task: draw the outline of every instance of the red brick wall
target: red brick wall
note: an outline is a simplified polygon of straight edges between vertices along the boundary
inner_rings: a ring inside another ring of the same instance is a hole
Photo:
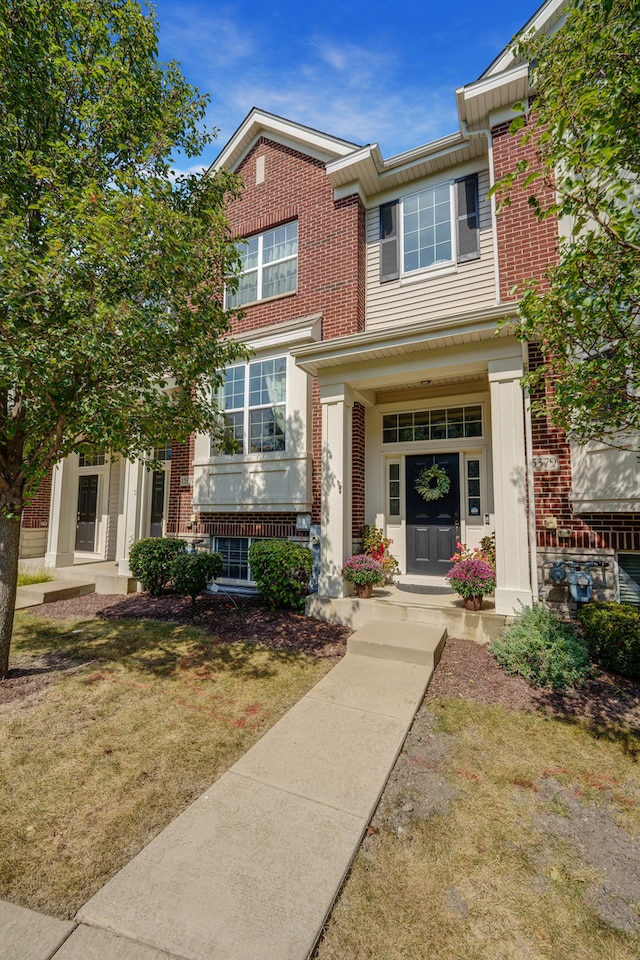
[[[238,169],[245,185],[241,198],[230,204],[229,215],[234,236],[246,237],[294,219],[298,220],[298,274],[297,291],[290,295],[250,305],[244,309],[244,317],[233,324],[232,332],[239,339],[250,332],[315,313],[322,313],[322,339],[328,339],[365,330],[365,210],[357,195],[334,202],[332,188],[323,163],[286,146],[261,137]],[[192,488],[179,488],[179,476],[193,472],[185,457],[192,456],[175,444],[173,456],[168,531],[240,536],[295,536],[295,515],[200,515],[194,528],[185,526],[192,512]],[[321,410],[318,386],[314,380],[312,387],[312,414],[310,428],[312,471],[313,523],[319,523],[321,510]],[[354,416],[354,470],[357,475],[353,497],[354,532],[359,532],[364,520],[364,416]],[[264,156],[264,182],[256,184],[256,161]]]
[[[536,523],[536,540],[538,548],[579,551],[600,550],[640,550],[640,517],[636,514],[589,514],[574,515],[570,499],[572,487],[570,446],[562,429],[551,426],[545,416],[534,416],[532,422],[533,456],[552,454],[560,459],[560,471],[534,473],[534,488]],[[532,368],[540,365],[543,359],[537,346],[529,346],[529,363]],[[546,517],[557,518],[557,530],[547,530],[545,524]],[[558,537],[559,529],[570,530],[570,539]]]
[[[539,223],[527,199],[534,191],[543,205],[554,202],[554,192],[537,180],[529,189],[522,189],[522,182],[527,174],[523,173],[517,179],[511,193],[511,205],[501,209],[497,217],[498,256],[500,279],[500,294],[502,302],[514,299],[519,295],[513,290],[529,279],[538,279],[542,290],[545,286],[544,275],[549,265],[557,260],[557,242],[558,238],[557,221],[553,216]],[[495,179],[498,180],[513,170],[518,160],[526,157],[530,162],[535,163],[535,143],[533,139],[526,145],[521,144],[522,130],[513,136],[509,132],[509,123],[505,122],[492,129]]]
[[[26,506],[23,512],[22,517],[21,526],[26,529],[40,528],[48,526],[50,513],[50,506],[52,475],[52,469],[51,467],[43,479],[37,494]]]
[[[172,450],[167,525],[167,535],[174,535],[181,533],[193,533],[193,529],[190,523],[190,518],[193,511],[192,499],[193,495],[193,486],[181,487],[181,476],[191,476],[193,472],[194,444],[193,436],[185,443],[172,442]]]

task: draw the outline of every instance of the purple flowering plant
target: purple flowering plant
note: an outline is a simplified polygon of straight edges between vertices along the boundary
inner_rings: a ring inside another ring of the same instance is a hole
[[[463,598],[468,598],[490,594],[496,589],[496,576],[494,568],[485,560],[477,556],[472,556],[463,559],[457,560],[445,576],[449,581],[452,588]]]
[[[342,573],[344,579],[357,585],[363,585],[369,583],[374,585],[384,583],[385,579],[385,572],[381,563],[373,557],[367,554],[357,554],[348,559],[343,566]]]

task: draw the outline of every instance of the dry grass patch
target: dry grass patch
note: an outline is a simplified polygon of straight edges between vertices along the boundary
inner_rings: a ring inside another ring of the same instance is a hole
[[[0,897],[60,917],[70,917],[101,886],[247,750],[279,717],[328,671],[333,663],[250,644],[221,644],[197,629],[150,621],[49,622],[23,615],[17,618],[13,655],[22,667],[53,671],[55,681],[28,699],[15,700],[0,707],[0,818],[3,828],[0,844]]]
[[[462,700],[440,699],[423,708],[361,850],[317,950],[315,960],[487,960],[559,960],[635,960],[640,954],[640,775],[637,762],[638,737],[627,730],[605,730]],[[430,793],[446,798],[427,810]]]
[[[18,578],[17,583],[18,587],[33,585],[53,581],[54,577],[51,572],[43,568],[41,569],[33,569],[21,571],[18,574]]]

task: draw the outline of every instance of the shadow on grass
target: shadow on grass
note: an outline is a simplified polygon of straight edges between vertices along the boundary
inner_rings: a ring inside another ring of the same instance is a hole
[[[69,622],[54,622],[24,614],[17,623],[14,638],[14,656],[28,655],[38,657],[39,665],[25,665],[25,670],[41,671],[62,669],[63,664],[99,663],[102,667],[121,664],[138,671],[169,678],[185,670],[210,669],[214,671],[241,674],[251,679],[263,679],[275,675],[274,662],[292,662],[301,655],[291,650],[269,649],[268,660],[256,656],[259,647],[253,642],[228,643],[215,639],[203,631],[179,624],[148,620],[81,620]]]

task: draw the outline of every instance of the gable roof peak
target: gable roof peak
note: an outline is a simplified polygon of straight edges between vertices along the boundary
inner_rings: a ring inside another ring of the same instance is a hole
[[[360,149],[360,145],[265,111],[257,107],[253,107],[212,164],[212,169],[226,168],[232,170],[236,169],[257,141],[262,136],[291,147],[314,158],[327,162],[346,156],[356,150]]]

